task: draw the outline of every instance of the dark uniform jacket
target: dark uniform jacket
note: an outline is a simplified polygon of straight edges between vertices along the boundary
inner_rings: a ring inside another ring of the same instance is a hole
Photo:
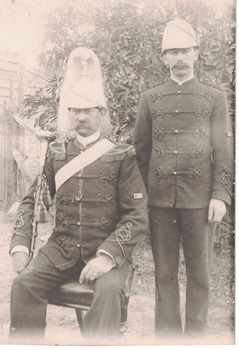
[[[55,265],[60,270],[64,270],[73,266],[81,255],[86,262],[95,256],[97,251],[101,249],[108,253],[114,258],[116,265],[120,265],[126,259],[131,261],[132,251],[136,244],[148,230],[147,207],[147,195],[136,161],[134,147],[124,144],[117,144],[114,148],[80,171],[60,186],[56,194],[54,177],[58,170],[83,151],[82,145],[75,139],[67,143],[61,143],[53,142],[50,146],[45,165],[45,172],[52,198],[56,195],[56,226],[47,243],[40,249]],[[35,182],[19,206],[16,223],[14,227],[10,250],[17,245],[24,245],[30,247],[34,201]]]
[[[181,85],[171,79],[165,83],[142,93],[139,108],[138,117],[136,121],[134,139],[137,160],[143,179],[148,190],[149,205],[159,207],[191,208],[192,209],[208,207],[211,198],[218,199],[230,203],[230,199],[232,183],[232,132],[227,110],[226,98],[224,93],[200,82],[195,77]]]

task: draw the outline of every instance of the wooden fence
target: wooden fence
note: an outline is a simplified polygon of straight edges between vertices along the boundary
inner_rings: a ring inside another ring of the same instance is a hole
[[[31,181],[32,177],[37,170],[37,163],[39,151],[39,144],[33,135],[26,131],[23,125],[18,122],[18,118],[14,118],[14,115],[21,110],[21,103],[25,94],[33,93],[37,89],[42,86],[42,81],[34,75],[25,71],[24,63],[16,54],[7,52],[0,52],[0,210],[8,210],[13,203],[20,200],[26,189]]]

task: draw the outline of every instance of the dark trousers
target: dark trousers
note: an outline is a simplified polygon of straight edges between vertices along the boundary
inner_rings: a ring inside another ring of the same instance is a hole
[[[81,260],[72,268],[68,270],[60,272],[43,253],[39,252],[26,269],[13,280],[11,295],[11,314],[10,337],[10,342],[29,344],[44,342],[44,335],[46,323],[46,312],[49,294],[55,287],[73,277],[79,276],[81,271],[86,264]],[[128,272],[129,265],[126,261],[121,268],[115,268],[95,281],[94,286],[94,296],[91,308],[85,315],[84,324],[85,333],[86,337],[96,337],[102,339],[117,336],[119,332],[121,313],[121,307],[124,301],[125,283]]]
[[[210,262],[213,250],[213,243],[215,228],[215,224],[209,224],[207,219],[208,215],[208,209],[189,209],[161,208],[151,207],[149,212],[151,236],[152,248],[155,267],[156,301],[155,320],[155,327],[156,335],[178,335],[182,334],[182,325],[180,311],[180,298],[178,277],[180,240],[182,242],[186,268],[187,283],[186,294],[186,318],[185,322],[184,333],[188,335],[199,335],[206,332],[209,300],[209,274]]]

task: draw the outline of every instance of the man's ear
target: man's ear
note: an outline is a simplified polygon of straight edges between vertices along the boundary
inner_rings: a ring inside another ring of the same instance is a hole
[[[166,66],[168,66],[168,62],[166,53],[163,53],[162,57],[161,55],[161,60],[163,61]]]
[[[107,109],[104,107],[100,109],[100,111],[103,117],[104,116],[105,116],[107,112]]]
[[[199,52],[198,48],[194,48],[194,54],[195,56],[194,61],[197,61],[198,60]]]

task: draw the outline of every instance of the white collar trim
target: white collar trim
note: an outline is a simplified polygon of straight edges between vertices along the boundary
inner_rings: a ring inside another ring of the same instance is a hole
[[[100,136],[100,130],[97,130],[95,133],[87,137],[84,137],[78,134],[77,133],[77,138],[80,143],[85,147],[87,145],[96,141]]]

